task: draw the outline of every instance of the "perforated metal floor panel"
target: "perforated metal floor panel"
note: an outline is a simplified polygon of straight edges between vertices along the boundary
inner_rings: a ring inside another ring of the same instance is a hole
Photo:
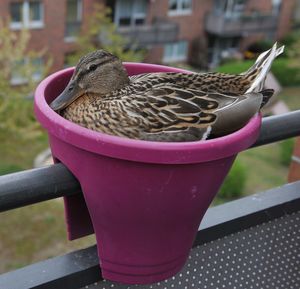
[[[108,289],[112,288],[119,289],[165,289],[169,288],[174,289],[224,289],[300,289],[300,211],[262,224],[197,247],[193,249],[185,266],[177,275],[165,281],[150,285],[125,285],[111,282],[105,280],[88,286],[82,287],[88,289]]]

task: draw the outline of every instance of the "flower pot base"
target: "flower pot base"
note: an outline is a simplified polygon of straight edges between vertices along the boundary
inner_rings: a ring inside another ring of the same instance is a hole
[[[122,283],[129,284],[149,284],[159,282],[169,278],[175,275],[181,270],[185,263],[187,258],[185,256],[179,258],[174,261],[158,265],[148,266],[138,265],[140,266],[132,266],[116,264],[111,263],[107,262],[101,262],[101,267],[102,277],[109,280]]]

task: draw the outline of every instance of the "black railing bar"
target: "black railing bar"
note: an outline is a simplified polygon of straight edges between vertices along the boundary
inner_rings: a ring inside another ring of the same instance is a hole
[[[47,167],[29,170],[2,176],[0,176],[0,212],[1,212],[52,199],[65,196],[81,193],[80,185],[76,179],[68,169],[61,163],[53,165]],[[300,135],[300,110],[285,114],[263,118],[261,132],[257,141],[252,147],[263,145],[299,135]]]
[[[298,111],[293,111],[288,113],[272,116],[262,118],[262,124],[260,134],[258,139],[252,147],[255,147],[264,145],[279,141],[296,136],[300,136],[300,110],[296,110]]]
[[[11,174],[0,176],[0,212],[21,207],[40,202],[74,194],[81,193],[81,188],[79,183],[69,170],[61,163],[41,168],[27,170]]]

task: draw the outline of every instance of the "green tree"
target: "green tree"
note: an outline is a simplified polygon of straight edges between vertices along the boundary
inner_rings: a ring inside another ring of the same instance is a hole
[[[111,20],[111,10],[103,5],[97,3],[94,7],[94,12],[91,16],[86,26],[82,30],[76,41],[77,44],[77,48],[76,52],[68,57],[68,64],[75,65],[80,57],[90,52],[98,49],[102,49],[106,50],[120,58],[123,61],[132,61],[139,62],[143,60],[145,54],[145,50],[138,50],[136,45],[133,43],[130,44],[128,40],[123,37],[118,33],[115,25]]]
[[[1,136],[8,134],[17,134],[21,137],[25,137],[27,135],[38,126],[33,115],[33,102],[25,99],[25,98],[33,93],[36,83],[31,75],[38,70],[44,76],[51,64],[51,60],[48,60],[46,64],[41,66],[37,66],[36,61],[45,55],[45,51],[28,51],[28,44],[30,40],[30,34],[27,30],[15,31],[11,31],[7,22],[0,21],[0,76],[0,130]],[[22,80],[22,84],[14,87],[11,82],[13,76],[16,76]],[[25,129],[27,133],[23,133]]]

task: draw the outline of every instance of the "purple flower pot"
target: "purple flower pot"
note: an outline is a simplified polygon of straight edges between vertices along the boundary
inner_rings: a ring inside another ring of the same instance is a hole
[[[82,187],[84,197],[73,196],[65,198],[66,218],[70,239],[81,237],[94,231],[96,235],[100,264],[104,278],[125,283],[152,283],[171,277],[181,269],[187,258],[202,218],[226,176],[238,152],[248,148],[257,138],[262,118],[258,115],[254,116],[245,127],[234,133],[214,140],[180,143],[164,143],[135,140],[108,135],[89,130],[66,120],[54,112],[48,105],[63,89],[72,75],[73,69],[66,69],[49,76],[38,86],[35,96],[35,113],[40,122],[47,130],[54,160],[63,162],[78,179]],[[162,66],[143,64],[127,63],[126,67],[130,75],[147,72],[170,71],[183,71],[178,69]]]

